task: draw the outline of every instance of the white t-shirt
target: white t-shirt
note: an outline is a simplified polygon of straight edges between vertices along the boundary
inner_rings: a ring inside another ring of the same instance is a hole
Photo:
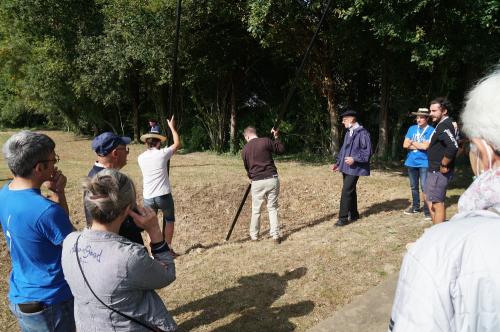
[[[167,162],[172,157],[174,150],[168,146],[167,148],[159,149],[153,148],[146,151],[139,155],[138,161],[143,177],[143,198],[148,199],[168,194],[171,192],[168,173],[167,170]]]

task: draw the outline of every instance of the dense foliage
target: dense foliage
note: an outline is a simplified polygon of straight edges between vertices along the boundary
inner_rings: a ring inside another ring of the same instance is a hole
[[[241,129],[252,123],[266,136],[275,121],[302,57],[324,10],[326,1],[286,0],[183,0],[177,82],[172,88],[172,56],[174,47],[176,0],[9,0],[0,3],[0,127],[51,126],[90,135],[109,130],[137,137],[147,129],[146,121],[150,118],[164,119],[171,114],[176,114],[185,146],[193,150],[207,149],[237,152],[241,147]],[[403,131],[412,122],[409,113],[439,95],[448,96],[459,111],[465,93],[476,80],[498,63],[500,52],[500,2],[496,0],[342,0],[334,1],[309,58],[281,127],[289,151],[328,155],[338,151],[343,129],[339,127],[339,114],[344,107],[350,106],[361,112],[361,122],[371,131],[379,159],[400,157]]]

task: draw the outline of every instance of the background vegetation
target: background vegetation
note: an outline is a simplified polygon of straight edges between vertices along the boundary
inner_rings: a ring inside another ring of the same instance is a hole
[[[40,126],[60,128],[90,136],[109,129],[136,138],[147,129],[146,122],[151,117],[163,120],[172,113],[177,117],[185,147],[191,150],[238,151],[242,145],[239,133],[247,124],[255,124],[264,135],[273,124],[326,2],[310,0],[183,0],[182,7],[178,84],[172,85],[171,69],[175,28],[175,0],[8,0],[0,3],[0,127]],[[361,122],[371,131],[379,160],[399,158],[401,138],[411,121],[407,114],[439,95],[448,96],[459,110],[467,88],[499,61],[500,51],[500,2],[496,0],[334,0],[281,128],[289,151],[326,156],[337,152],[342,134],[338,114],[348,105],[361,112]],[[171,103],[169,91],[173,87],[175,97]]]

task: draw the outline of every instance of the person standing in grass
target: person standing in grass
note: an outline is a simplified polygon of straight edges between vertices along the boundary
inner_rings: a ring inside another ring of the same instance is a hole
[[[163,214],[163,222],[165,226],[165,239],[170,248],[171,246],[174,233],[175,217],[174,201],[172,195],[167,165],[169,161],[181,146],[180,138],[176,130],[174,116],[166,122],[172,132],[173,140],[173,144],[167,147],[161,148],[161,144],[165,142],[167,138],[154,128],[148,133],[141,136],[140,140],[146,144],[146,151],[139,155],[138,162],[143,178],[143,193],[144,205],[152,209],[157,213],[160,209]],[[172,254],[176,255],[173,249]]]
[[[131,139],[128,137],[122,137],[110,132],[106,132],[96,136],[92,142],[92,148],[98,157],[88,174],[88,177],[92,177],[99,172],[105,169],[114,169],[119,170],[125,166],[127,162],[127,157],[129,153],[129,148],[126,146],[131,143]],[[135,224],[132,218],[128,218],[121,224],[121,228],[119,234],[134,242],[140,244],[144,244],[141,233],[142,229]],[[85,215],[88,227],[91,226],[92,219],[89,211],[85,210]]]
[[[359,218],[359,214],[357,206],[357,197],[356,186],[360,176],[370,176],[370,159],[372,152],[370,136],[369,132],[357,122],[357,112],[353,110],[347,110],[341,114],[343,126],[349,131],[345,134],[344,142],[338,155],[337,162],[330,167],[333,172],[341,172],[343,177],[343,184],[340,203],[339,218],[335,225],[341,227],[355,221]]]
[[[55,142],[45,134],[22,131],[11,136],[3,146],[3,155],[15,178],[0,190],[0,220],[12,262],[9,286],[9,306],[23,332],[57,332],[75,331],[75,324],[73,312],[73,295],[64,277],[61,262],[62,244],[67,235],[72,232],[73,228],[68,215],[68,206],[66,201],[65,190],[67,179],[55,165],[60,160],[55,151]],[[50,192],[48,199],[41,194],[42,183]]]
[[[267,137],[258,137],[255,127],[249,126],[244,130],[244,137],[247,142],[243,148],[242,153],[242,157],[247,174],[251,182],[252,204],[252,214],[250,226],[250,234],[251,240],[258,240],[260,229],[260,220],[262,203],[267,200],[267,206],[270,224],[270,235],[278,245],[281,241],[278,216],[278,200],[280,185],[277,169],[274,163],[273,154],[280,154],[284,152],[284,147],[279,138],[279,131],[274,129],[271,130],[274,140]]]
[[[78,332],[113,331],[176,331],[177,325],[160,297],[155,291],[172,283],[176,277],[175,264],[162,235],[155,212],[149,208],[135,207],[136,201],[135,187],[130,178],[114,169],[106,169],[85,180],[84,204],[92,219],[92,225],[90,229],[72,233],[64,240],[62,256],[62,265],[65,277],[75,297],[75,319]],[[121,225],[129,216],[148,233],[150,240],[150,253],[146,248],[123,237],[118,234]]]
[[[411,126],[408,130],[404,140],[403,147],[409,150],[404,164],[407,168],[410,181],[410,185],[412,197],[412,206],[403,212],[408,215],[416,214],[420,212],[420,202],[419,181],[423,193],[425,186],[429,163],[428,164],[427,151],[434,128],[428,124],[428,120],[430,113],[427,108],[419,108],[417,112],[412,112],[416,117],[416,125]],[[428,206],[425,202],[425,193],[423,211],[426,220],[431,220],[431,217]]]
[[[446,211],[445,202],[447,187],[453,175],[455,158],[458,151],[458,143],[455,136],[456,131],[449,115],[452,109],[451,103],[445,98],[439,97],[430,102],[430,113],[431,117],[436,124],[435,130],[431,137],[427,152],[429,163],[429,168],[425,188],[425,196],[432,218],[433,224],[440,223],[446,220]]]

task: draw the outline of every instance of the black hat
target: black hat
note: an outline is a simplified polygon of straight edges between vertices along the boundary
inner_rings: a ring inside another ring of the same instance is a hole
[[[357,117],[357,112],[351,109],[349,109],[340,114],[341,117],[350,116]]]

